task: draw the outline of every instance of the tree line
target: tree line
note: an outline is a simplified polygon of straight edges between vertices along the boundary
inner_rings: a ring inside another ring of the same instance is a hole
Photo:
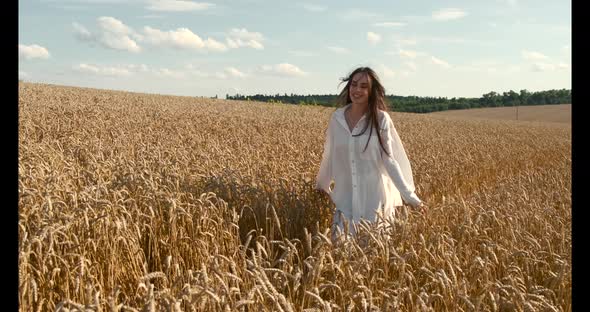
[[[429,97],[386,95],[386,101],[391,111],[405,112],[424,113],[447,110],[477,108],[529,105],[571,104],[571,90],[567,89],[555,89],[543,91],[530,92],[525,89],[518,92],[511,90],[502,94],[492,91],[485,94],[478,98],[452,97],[454,98],[440,97]],[[337,95],[304,95],[292,94],[283,93],[285,94],[265,95],[261,94],[251,95],[244,95],[238,94],[231,96],[226,93],[226,100],[254,101],[300,105],[312,105],[334,107],[336,106]]]

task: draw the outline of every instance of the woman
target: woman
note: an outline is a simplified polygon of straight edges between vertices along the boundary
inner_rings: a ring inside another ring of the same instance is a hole
[[[362,219],[375,222],[379,213],[384,219],[395,217],[395,206],[402,206],[404,201],[414,208],[424,208],[422,201],[416,196],[410,163],[385,105],[385,90],[375,72],[370,67],[359,67],[341,82],[348,82],[338,97],[338,109],[332,113],[327,130],[323,156],[317,177],[316,189],[326,191],[335,205],[334,225],[343,229],[343,217],[352,222],[357,222]],[[331,180],[334,180],[334,188],[330,189]]]

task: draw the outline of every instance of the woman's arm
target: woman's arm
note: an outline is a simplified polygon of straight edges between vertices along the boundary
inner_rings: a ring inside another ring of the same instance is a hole
[[[333,114],[329,122],[325,138],[324,149],[319,171],[316,178],[316,189],[323,190],[329,194],[331,193],[330,186],[331,180],[333,179],[332,166],[332,156],[333,134],[334,119]]]
[[[403,200],[413,207],[417,207],[421,205],[421,201],[415,193],[415,189],[412,176],[411,167],[400,139],[389,115],[385,113],[384,123],[382,133],[384,146],[389,154],[389,157],[385,152],[381,151],[381,156],[385,168],[392,180],[396,188],[398,189]]]

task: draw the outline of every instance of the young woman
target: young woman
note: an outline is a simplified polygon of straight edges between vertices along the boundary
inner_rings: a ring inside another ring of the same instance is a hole
[[[361,67],[356,69],[347,77],[341,80],[347,84],[338,97],[338,109],[332,113],[327,130],[323,156],[316,181],[316,189],[326,191],[335,205],[334,225],[343,230],[343,217],[352,222],[361,220],[376,221],[379,213],[384,219],[395,217],[395,206],[402,206],[404,201],[414,208],[424,208],[422,201],[416,196],[410,163],[385,104],[385,90],[375,72],[370,67]],[[333,179],[335,188],[329,189]]]

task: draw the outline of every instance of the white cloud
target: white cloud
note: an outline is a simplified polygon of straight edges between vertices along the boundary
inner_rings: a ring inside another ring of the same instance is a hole
[[[546,71],[552,71],[556,69],[557,67],[553,64],[547,63],[537,62],[532,64],[532,70],[535,71],[541,72]]]
[[[432,63],[440,66],[444,68],[449,68],[451,67],[449,63],[445,61],[440,59],[433,56],[431,56],[431,61]]]
[[[134,33],[133,32],[133,30],[122,22],[112,17],[102,16],[97,19],[100,28],[111,33],[125,35]]]
[[[290,50],[289,53],[296,56],[308,57],[316,55],[315,53],[307,51],[295,50]]]
[[[302,7],[306,10],[312,12],[322,12],[327,10],[327,8],[323,6],[320,6],[312,4],[303,4]]]
[[[303,76],[307,75],[307,73],[301,70],[301,69],[294,65],[286,63],[282,63],[275,66],[275,71],[280,74],[288,76]]]
[[[144,76],[147,74],[160,78],[164,78],[183,79],[187,77],[187,73],[181,70],[175,70],[163,67],[164,68],[156,68],[150,67],[144,64],[132,64],[108,66],[104,66],[93,64],[81,63],[73,67],[75,71],[97,75],[119,77],[126,77],[138,74]]]
[[[532,61],[539,60],[544,60],[549,58],[545,55],[541,53],[534,51],[527,51],[525,50],[521,52],[521,53],[524,58],[528,60],[534,60]]]
[[[222,52],[222,51],[226,51],[228,48],[222,43],[215,40],[211,38],[208,38],[208,39],[204,41],[205,46],[208,50]]]
[[[20,44],[18,45],[19,51],[19,57],[23,57],[28,60],[37,58],[44,59],[48,59],[50,56],[50,54],[46,48],[38,45],[37,44],[27,45]]]
[[[560,62],[556,64],[554,63],[536,62],[532,64],[532,70],[535,71],[539,72],[550,71],[562,70],[566,70],[570,69],[570,65],[566,63]]]
[[[298,67],[294,65],[287,63],[280,63],[282,64],[270,65],[264,65],[260,67],[260,72],[285,77],[298,77],[307,76],[309,73],[305,72]]]
[[[210,76],[208,73],[198,70],[196,66],[190,63],[188,63],[183,67],[186,71],[187,69],[188,74],[196,76],[203,78],[209,78]]]
[[[374,23],[373,26],[380,27],[399,27],[407,25],[405,24],[407,23],[399,22],[382,22],[380,23]]]
[[[205,10],[210,8],[215,5],[211,3],[186,1],[178,0],[151,0],[146,8],[146,9],[154,11],[162,11],[175,12],[192,11]]]
[[[227,79],[227,75],[223,73],[219,72],[215,73],[213,77],[219,79]]]
[[[229,36],[232,38],[246,40],[252,40],[261,41],[263,40],[263,36],[261,33],[257,32],[251,32],[244,28],[240,29],[238,28],[234,28],[230,31]]]
[[[393,70],[389,67],[383,64],[380,64],[377,68],[378,72],[381,72],[383,77],[386,78],[391,78],[395,77],[395,71]]]
[[[143,64],[138,65],[132,64],[126,66],[133,71],[142,72],[144,73],[149,71],[149,67],[147,65]]]
[[[396,45],[400,46],[417,45],[418,43],[418,39],[416,38],[412,38],[395,36],[394,35],[393,39],[396,44]]]
[[[247,76],[247,75],[237,69],[233,67],[227,67],[226,66],[225,71],[229,76],[237,78],[243,78]]]
[[[211,38],[203,39],[189,29],[182,27],[175,30],[165,31],[147,26],[142,28],[143,33],[139,33],[115,18],[111,17],[101,17],[97,19],[99,30],[94,34],[89,31],[83,26],[77,23],[73,23],[75,34],[77,38],[83,41],[92,41],[97,42],[107,48],[132,52],[140,52],[143,50],[137,42],[150,44],[155,46],[202,51],[204,50],[220,52],[228,50],[228,47],[223,43]],[[258,38],[258,33],[247,33],[236,31],[234,35]],[[257,42],[247,42],[243,45],[249,45],[256,48],[261,48]]]
[[[417,67],[415,63],[414,62],[410,62],[411,61],[403,63],[408,67],[414,71],[416,71]]]
[[[350,53],[350,50],[347,49],[342,47],[334,46],[329,46],[326,48],[333,52],[337,53],[342,54]]]
[[[507,74],[520,72],[521,70],[520,66],[516,65],[512,65],[498,60],[490,59],[480,59],[482,60],[471,61],[464,65],[455,66],[454,68],[458,71],[467,72],[490,73],[498,73]]]
[[[94,65],[82,63],[74,67],[74,70],[85,73],[89,73],[93,74],[109,76],[128,76],[132,75],[132,73],[127,66],[105,67],[101,67]]]
[[[77,38],[81,40],[92,40],[92,36],[90,32],[83,26],[75,22],[73,22],[72,25],[74,29],[74,32]]]
[[[241,29],[237,28],[233,28],[229,33],[226,39],[227,44],[230,48],[249,47],[260,50],[264,49],[262,42],[264,38],[262,34],[258,32],[251,32],[244,28]]]
[[[30,77],[30,76],[27,72],[21,71],[19,71],[18,75],[20,80],[25,79],[31,78]]]
[[[376,33],[371,32],[367,32],[367,40],[370,44],[374,45],[380,42],[381,40],[381,35],[380,35]]]
[[[171,47],[180,49],[199,50],[226,51],[227,47],[222,43],[210,38],[204,40],[187,28],[179,28],[175,30],[168,31],[164,31],[146,26],[143,29],[145,35],[141,40],[154,46]]]
[[[380,14],[365,10],[356,8],[352,8],[340,13],[340,18],[347,20],[372,19],[382,19],[381,14]]]
[[[100,69],[99,68],[95,66],[83,63],[78,65],[74,68],[74,69],[81,72],[85,72],[98,74],[100,71]]]
[[[94,35],[87,30],[82,26],[78,24],[73,25],[76,31],[76,36],[80,39],[96,41],[106,48],[118,50],[122,50],[137,53],[141,51],[141,47],[129,36],[136,36],[135,32],[129,27],[122,22],[112,17],[106,17],[104,16],[97,19],[100,30],[98,34]]]
[[[164,78],[168,78],[181,79],[185,78],[185,74],[181,71],[171,70],[167,68],[161,68],[159,69],[155,69],[151,71],[156,75],[156,76]]]
[[[159,15],[147,14],[149,15],[143,15],[139,16],[142,18],[149,19],[160,19],[164,17],[165,16]]]
[[[416,51],[408,50],[399,49],[399,53],[400,57],[405,58],[412,58],[412,59],[416,58],[416,57],[418,53]]]
[[[93,4],[97,5],[104,4],[116,4],[133,3],[137,3],[146,2],[143,0],[42,0],[42,2],[64,2],[77,3],[88,4],[92,5]]]
[[[514,7],[518,5],[517,0],[496,0],[497,2],[501,2],[502,4],[506,4],[511,7]]]
[[[435,20],[440,21],[444,21],[462,18],[466,16],[468,14],[464,10],[455,8],[447,8],[437,11],[433,12],[431,17]]]
[[[97,19],[98,25],[101,30],[100,33],[94,36],[88,32],[85,36],[89,39],[93,38],[105,47],[110,49],[127,51],[137,53],[141,51],[141,47],[129,36],[136,33],[128,26],[114,17],[106,16],[102,16]],[[80,35],[78,32],[78,38]]]

